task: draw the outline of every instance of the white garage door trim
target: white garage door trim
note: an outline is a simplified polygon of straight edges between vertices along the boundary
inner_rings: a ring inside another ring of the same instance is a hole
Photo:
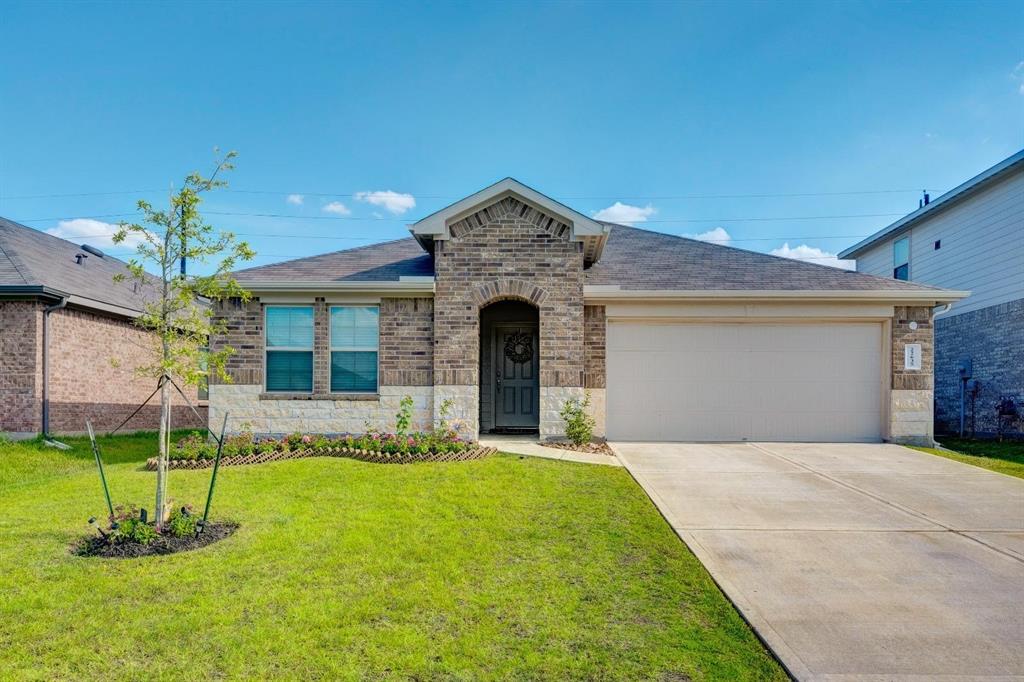
[[[886,376],[888,369],[885,324],[880,320],[805,320],[612,319],[607,322],[607,432],[610,439],[624,440],[727,441],[878,441],[882,439],[887,396]]]

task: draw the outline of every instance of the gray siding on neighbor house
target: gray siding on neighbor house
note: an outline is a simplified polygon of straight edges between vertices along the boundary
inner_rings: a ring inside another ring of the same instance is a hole
[[[999,181],[953,206],[924,219],[906,231],[882,242],[867,251],[857,259],[857,271],[891,278],[893,267],[893,240],[910,235],[910,279],[915,282],[957,290],[968,290],[972,292],[969,297],[954,304],[951,311],[936,318],[959,315],[1024,298],[1024,171],[1020,171]],[[936,250],[933,243],[941,239],[941,248]]]

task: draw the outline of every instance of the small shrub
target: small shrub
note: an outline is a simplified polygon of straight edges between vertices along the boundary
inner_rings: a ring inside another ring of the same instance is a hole
[[[406,435],[411,425],[412,420],[413,398],[409,395],[404,395],[400,402],[400,409],[396,416],[396,435],[402,437]]]
[[[287,436],[284,442],[287,450],[296,451],[303,449],[304,445],[304,437],[299,431]]]
[[[118,505],[110,519],[113,532],[112,539],[116,542],[134,542],[145,545],[149,544],[159,536],[156,529],[148,523],[142,520],[141,513],[135,505]],[[116,522],[117,528],[112,527]]]
[[[166,532],[176,537],[183,537],[195,534],[199,518],[194,514],[191,505],[187,505],[176,509],[172,512],[166,526]]]
[[[592,441],[596,421],[587,413],[587,409],[590,405],[590,394],[588,390],[582,401],[576,398],[566,400],[560,412],[561,417],[565,423],[565,432],[570,441],[578,446]]]

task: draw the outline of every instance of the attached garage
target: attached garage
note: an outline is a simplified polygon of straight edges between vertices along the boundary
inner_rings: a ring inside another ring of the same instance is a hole
[[[683,441],[877,441],[882,439],[883,381],[883,324],[872,321],[745,321],[727,321],[607,320],[607,432],[609,440]]]

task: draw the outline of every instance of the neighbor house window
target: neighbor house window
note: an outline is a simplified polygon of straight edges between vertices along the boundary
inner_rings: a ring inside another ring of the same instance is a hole
[[[312,306],[267,306],[266,311],[266,391],[271,392],[313,392],[313,357],[314,311]]]
[[[336,306],[330,308],[330,338],[331,372],[330,383],[332,392],[378,392],[378,328],[379,312],[377,306]]]
[[[900,280],[909,280],[909,270],[910,250],[909,237],[904,237],[893,242],[893,278]]]

